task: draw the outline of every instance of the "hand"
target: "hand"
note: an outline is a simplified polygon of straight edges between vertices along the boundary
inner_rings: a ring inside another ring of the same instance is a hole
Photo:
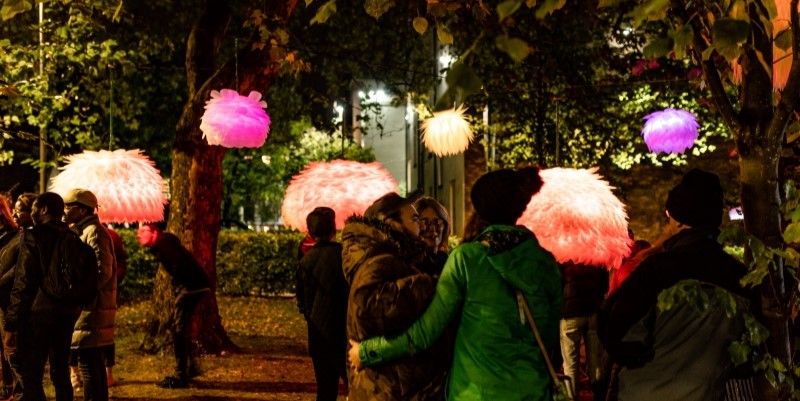
[[[362,369],[360,357],[360,343],[349,339],[350,346],[350,350],[348,352],[348,358],[352,367],[357,371]]]
[[[3,346],[6,353],[10,356],[14,354],[16,350],[16,332],[8,331],[4,333],[2,341],[3,341]]]

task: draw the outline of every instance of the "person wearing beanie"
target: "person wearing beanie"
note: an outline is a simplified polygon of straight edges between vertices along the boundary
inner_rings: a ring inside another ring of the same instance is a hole
[[[724,307],[714,304],[714,291],[727,291],[746,304],[749,294],[738,283],[746,272],[745,266],[725,252],[717,240],[723,212],[723,193],[719,178],[715,174],[693,168],[668,194],[665,213],[669,221],[661,236],[626,280],[609,297],[601,310],[599,322],[601,340],[611,359],[617,366],[617,390],[619,400],[721,400],[732,368],[732,362],[727,350],[731,342],[739,339],[743,322],[726,315]],[[659,294],[677,285],[686,285],[709,294],[713,304],[705,308],[699,308],[685,298],[676,299],[673,305],[663,310],[657,307]]]
[[[528,168],[520,170],[497,170],[481,176],[470,191],[476,214],[470,225],[473,231],[471,238],[452,251],[441,274],[433,300],[423,315],[407,329],[394,335],[367,339],[359,343],[351,340],[350,361],[357,369],[364,367],[378,368],[391,361],[421,352],[432,344],[450,323],[455,324],[457,330],[447,392],[447,400],[551,400],[553,396],[545,356],[558,353],[559,323],[562,299],[561,276],[554,257],[540,246],[534,234],[526,228],[514,225],[542,185],[537,168]],[[545,349],[541,349],[528,325],[521,302],[526,302],[533,316]],[[523,301],[516,295],[521,293]]]
[[[296,293],[299,307],[307,322],[308,334],[308,350],[312,359],[317,386],[317,401],[335,401],[338,394],[338,385],[340,377],[347,386],[346,361],[347,338],[345,328],[348,297],[348,288],[342,269],[342,245],[334,240],[336,235],[335,214],[333,209],[326,207],[316,207],[306,218],[308,233],[313,237],[315,244],[301,259],[297,279]]]

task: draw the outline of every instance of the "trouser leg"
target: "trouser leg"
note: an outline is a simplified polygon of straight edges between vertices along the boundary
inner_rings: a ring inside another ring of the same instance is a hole
[[[185,293],[180,295],[176,298],[175,309],[173,337],[173,344],[176,363],[175,373],[176,377],[183,379],[189,379],[189,360],[191,357],[191,342],[189,326],[194,311],[205,293]]]
[[[108,392],[105,367],[103,355],[103,348],[97,348],[79,349],[78,356],[79,365],[84,382],[84,401],[108,401]]]
[[[17,348],[10,361],[13,370],[16,374],[17,383],[14,400],[19,401],[46,401],[43,385],[44,368],[47,360],[48,352],[48,340],[41,335],[42,327],[37,327],[38,323],[30,322],[21,327],[17,333]]]
[[[317,333],[315,329],[309,326],[308,332],[309,350],[313,365],[317,387],[317,401],[335,401],[338,394],[338,386],[340,370],[337,364],[337,353],[332,344],[327,343],[321,333]]]
[[[573,392],[573,394],[576,394],[580,357],[580,339],[581,335],[580,326],[580,318],[570,318],[560,320],[560,341],[563,360],[563,368],[564,374],[570,378]]]

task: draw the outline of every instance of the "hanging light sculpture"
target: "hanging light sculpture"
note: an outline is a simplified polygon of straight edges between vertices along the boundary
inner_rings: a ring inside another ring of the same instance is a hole
[[[543,247],[551,252],[560,263],[570,262],[614,269],[619,267],[623,258],[629,254],[631,243],[628,234],[627,216],[624,204],[613,194],[611,186],[598,174],[596,169],[551,168],[539,171],[544,184],[540,191],[532,197],[526,210],[517,222],[532,230]]]
[[[698,136],[698,129],[699,125],[696,120],[694,115],[686,110],[668,108],[661,111],[651,113],[644,117],[645,124],[642,130],[642,134],[650,152],[663,153],[683,153],[693,145]]]
[[[94,193],[98,200],[98,216],[103,223],[119,223],[154,222],[163,220],[164,206],[166,202],[166,184],[152,161],[138,149],[129,150],[120,149],[113,151],[89,151],[65,157],[67,164],[60,168],[61,172],[51,180],[50,190],[63,196],[75,188],[84,188]]]
[[[353,214],[362,214],[373,202],[386,193],[396,191],[398,184],[396,180],[383,165],[377,162],[365,163],[342,160],[336,160],[328,162],[312,162],[291,180],[286,190],[281,210],[281,214],[285,225],[306,232],[306,216],[316,207],[324,206],[332,208],[336,214],[336,229],[343,228],[345,220]]]
[[[428,150],[440,157],[455,155],[464,152],[468,147],[474,136],[473,132],[469,124],[464,117],[465,108],[459,106],[458,108],[435,112],[433,116],[423,121],[422,126],[422,140]]]
[[[270,119],[265,110],[267,103],[261,100],[261,93],[252,90],[248,96],[241,96],[235,90],[223,89],[219,91],[212,91],[210,99],[206,102],[204,115],[202,116],[200,128],[209,145],[219,145],[230,148],[257,148],[262,146],[266,140],[269,132]]]

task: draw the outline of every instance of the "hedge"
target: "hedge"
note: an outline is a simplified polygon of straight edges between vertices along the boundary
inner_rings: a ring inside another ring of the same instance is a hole
[[[218,292],[227,295],[276,295],[293,293],[296,264],[297,247],[304,235],[293,231],[279,231],[264,233],[224,230],[220,232],[217,253],[217,266]],[[157,263],[151,254],[137,243],[135,229],[118,229],[129,254],[128,267],[123,281],[119,289],[119,298],[122,303],[147,297],[152,294],[153,284]]]

